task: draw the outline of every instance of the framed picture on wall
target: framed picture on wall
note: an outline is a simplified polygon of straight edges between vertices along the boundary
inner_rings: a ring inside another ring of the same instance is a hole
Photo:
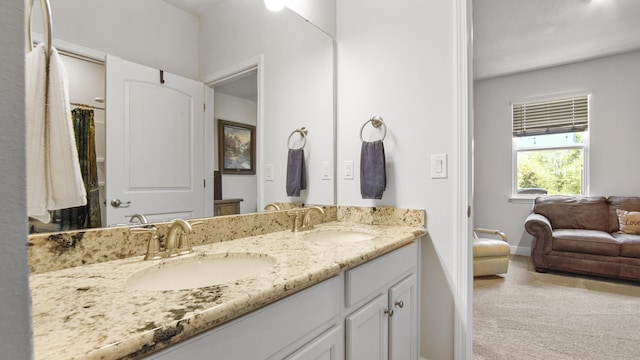
[[[218,139],[219,167],[222,174],[255,175],[256,148],[255,133],[256,126],[218,119]]]

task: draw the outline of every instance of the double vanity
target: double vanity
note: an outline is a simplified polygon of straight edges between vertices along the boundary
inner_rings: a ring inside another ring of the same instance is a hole
[[[362,208],[331,206],[322,214],[314,214],[315,229],[293,232],[287,211],[206,219],[190,233],[193,253],[157,260],[143,260],[146,243],[144,235],[130,233],[129,229],[104,229],[64,239],[55,234],[30,237],[30,257],[33,261],[31,274],[34,352],[35,359],[135,359],[139,358],[180,359],[214,358],[227,359],[344,359],[364,359],[379,353],[405,351],[394,358],[418,358],[418,306],[419,240],[425,233],[423,211],[388,208]],[[116,260],[99,251],[110,234],[111,242],[135,248],[137,255],[124,257],[128,250],[114,251]],[[45,264],[47,258],[64,257],[64,265]],[[163,237],[168,227],[159,226],[158,233]]]

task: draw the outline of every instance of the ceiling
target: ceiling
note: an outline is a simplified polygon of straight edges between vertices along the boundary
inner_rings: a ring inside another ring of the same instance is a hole
[[[492,77],[626,52],[640,49],[640,0],[473,0],[474,20],[474,74],[476,79]]]
[[[640,49],[640,0],[473,0],[474,52],[474,78],[481,79],[563,64]],[[209,7],[222,0],[163,0],[166,2],[197,16]]]
[[[252,101],[257,103],[257,71],[255,70],[247,74],[239,77],[234,77],[231,81],[225,82],[219,85],[215,86],[215,91],[236,97]]]

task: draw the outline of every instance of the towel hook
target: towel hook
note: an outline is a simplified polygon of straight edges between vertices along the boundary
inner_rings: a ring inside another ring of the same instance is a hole
[[[387,128],[381,116],[375,115],[377,116],[374,116],[363,124],[360,131],[360,136],[361,142],[364,142],[363,137],[363,131],[367,124],[371,123],[374,128],[380,128],[382,125],[384,132],[381,140],[384,140],[386,136],[387,132]]]
[[[294,150],[303,149],[306,144],[306,137],[308,133],[308,131],[306,127],[302,127],[298,129],[296,129],[290,134],[288,139],[287,141],[287,145],[289,149]],[[292,137],[295,133],[299,133],[303,141],[302,145],[298,148],[295,148],[291,147],[290,143]]]
[[[51,53],[52,45],[52,20],[50,4],[48,0],[40,0],[40,4],[44,26],[44,39],[46,47],[47,58]],[[25,0],[25,44],[27,53],[31,52],[33,47],[31,32],[31,18],[34,0]]]

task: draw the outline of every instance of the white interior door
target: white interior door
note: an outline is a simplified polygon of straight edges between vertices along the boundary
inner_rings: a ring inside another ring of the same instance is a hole
[[[161,77],[160,70],[129,62],[113,56],[107,56],[106,67],[106,117],[106,193],[107,225],[128,223],[130,216],[136,213],[143,214],[152,221],[204,217],[206,204],[205,190],[204,119],[204,85],[196,81],[164,72]]]

